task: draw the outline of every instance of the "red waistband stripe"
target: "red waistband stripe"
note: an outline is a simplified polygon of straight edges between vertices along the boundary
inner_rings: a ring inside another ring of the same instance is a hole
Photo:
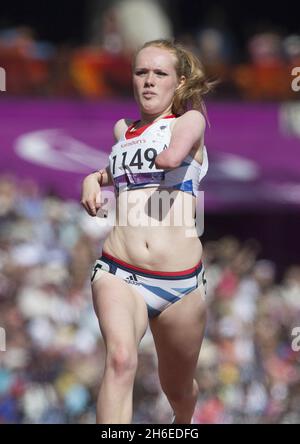
[[[134,266],[113,256],[106,252],[102,251],[102,255],[107,258],[123,266],[133,270],[142,272],[146,274],[152,274],[160,276],[181,276],[195,272],[196,270],[202,266],[202,261],[200,260],[198,264],[191,268],[180,271],[173,271],[175,272],[167,271],[156,271],[139,267]]]

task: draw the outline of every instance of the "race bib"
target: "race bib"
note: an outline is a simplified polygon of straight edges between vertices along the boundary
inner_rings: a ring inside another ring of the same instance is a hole
[[[144,140],[139,139],[138,142],[132,141],[127,141],[117,144],[109,157],[111,173],[116,184],[125,183],[129,184],[156,183],[164,179],[164,170],[156,168],[155,163],[155,159],[158,154],[168,147],[159,142],[150,144],[151,146]]]

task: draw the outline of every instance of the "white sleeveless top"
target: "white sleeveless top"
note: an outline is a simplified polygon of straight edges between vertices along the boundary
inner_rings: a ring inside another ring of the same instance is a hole
[[[113,147],[109,159],[110,172],[113,179],[115,188],[117,193],[127,190],[151,187],[171,188],[196,195],[201,181],[206,174],[208,169],[208,159],[206,147],[203,147],[203,161],[201,165],[189,155],[185,157],[179,167],[172,169],[157,169],[154,162],[157,155],[169,146],[171,135],[170,124],[177,117],[167,116],[167,118],[162,118],[147,126],[145,129],[141,128],[135,131],[131,134],[128,129]]]

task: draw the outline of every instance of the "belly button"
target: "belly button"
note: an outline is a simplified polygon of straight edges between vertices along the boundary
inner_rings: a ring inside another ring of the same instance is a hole
[[[146,248],[148,248],[148,243],[146,241]]]

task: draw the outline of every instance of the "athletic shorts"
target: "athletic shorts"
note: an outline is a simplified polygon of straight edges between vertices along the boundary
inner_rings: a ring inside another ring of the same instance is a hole
[[[201,261],[195,266],[189,269],[183,271],[173,272],[166,272],[154,271],[134,266],[116,258],[105,252],[102,252],[102,256],[95,262],[92,273],[91,282],[93,283],[106,272],[110,273],[119,277],[128,284],[134,286],[144,299],[147,307],[149,319],[157,316],[172,304],[178,301],[187,294],[196,289],[198,286],[203,285],[206,294],[206,281],[204,271],[204,267]]]

